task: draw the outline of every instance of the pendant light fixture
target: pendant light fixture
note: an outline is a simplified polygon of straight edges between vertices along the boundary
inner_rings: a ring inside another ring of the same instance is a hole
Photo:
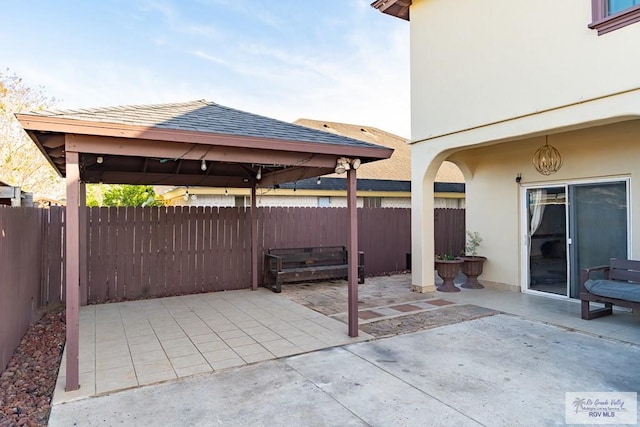
[[[539,148],[533,155],[532,162],[538,172],[546,176],[550,175],[558,171],[563,166],[563,159],[559,151],[554,147],[548,144],[548,136],[545,136],[545,145]]]

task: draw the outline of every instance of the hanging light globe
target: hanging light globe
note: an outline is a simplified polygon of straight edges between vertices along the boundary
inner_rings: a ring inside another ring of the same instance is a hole
[[[559,151],[554,147],[548,144],[548,137],[545,137],[545,145],[539,148],[533,155],[532,162],[538,172],[546,176],[550,175],[558,171],[563,166],[563,160]]]

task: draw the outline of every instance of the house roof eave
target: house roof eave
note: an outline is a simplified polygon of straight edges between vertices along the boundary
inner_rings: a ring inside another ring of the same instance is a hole
[[[410,22],[410,7],[412,4],[412,0],[377,0],[370,4],[374,8],[383,13],[403,19]]]

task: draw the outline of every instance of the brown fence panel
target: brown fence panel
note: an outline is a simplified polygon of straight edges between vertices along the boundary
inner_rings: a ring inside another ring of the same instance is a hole
[[[271,248],[301,247],[310,246],[347,246],[347,208],[264,207],[259,209],[259,255],[261,261],[264,253]],[[358,210],[359,230],[359,249],[365,252],[365,270],[367,274],[382,274],[406,269],[406,259],[411,247],[410,209],[386,209],[362,208]],[[262,261],[260,264],[260,274],[262,274]]]
[[[464,251],[466,238],[465,233],[465,209],[435,209],[434,213],[435,255],[445,254],[458,255]]]
[[[63,261],[64,263],[64,221],[65,209],[62,207],[51,207],[50,209],[42,210],[43,222],[43,239],[42,243],[43,255],[42,285],[41,300],[43,305],[59,302],[63,300],[63,287],[65,275]]]
[[[365,274],[379,274],[400,271],[407,269],[407,256],[411,251],[411,211],[407,209],[397,209],[363,208],[359,210],[359,249],[365,253]]]
[[[42,225],[46,211],[35,208],[20,208],[0,206],[0,366],[0,372],[4,371],[15,349],[19,344],[23,335],[31,324],[39,318],[39,310],[41,303],[41,290],[42,280],[41,267],[43,263],[42,257],[43,253],[42,246],[43,240]]]
[[[208,291],[227,290],[248,288],[251,284],[251,271],[250,210],[243,208],[215,208],[164,207],[160,208],[89,208],[89,301],[93,303],[108,300],[133,299]],[[333,208],[265,207],[257,209],[258,232],[259,280],[262,281],[262,261],[264,252],[270,248],[347,245],[347,208]],[[365,252],[365,269],[368,274],[379,274],[405,270],[411,249],[411,213],[409,209],[392,209],[360,208],[358,212],[359,222],[359,249]],[[464,247],[465,238],[464,209],[435,209],[435,253],[459,253]],[[48,274],[55,276],[57,271],[50,269]]]

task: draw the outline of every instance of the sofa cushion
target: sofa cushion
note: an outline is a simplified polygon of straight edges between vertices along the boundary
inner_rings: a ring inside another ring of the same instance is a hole
[[[601,279],[597,280],[588,279],[585,283],[585,287],[590,293],[595,295],[640,303],[640,284]]]

